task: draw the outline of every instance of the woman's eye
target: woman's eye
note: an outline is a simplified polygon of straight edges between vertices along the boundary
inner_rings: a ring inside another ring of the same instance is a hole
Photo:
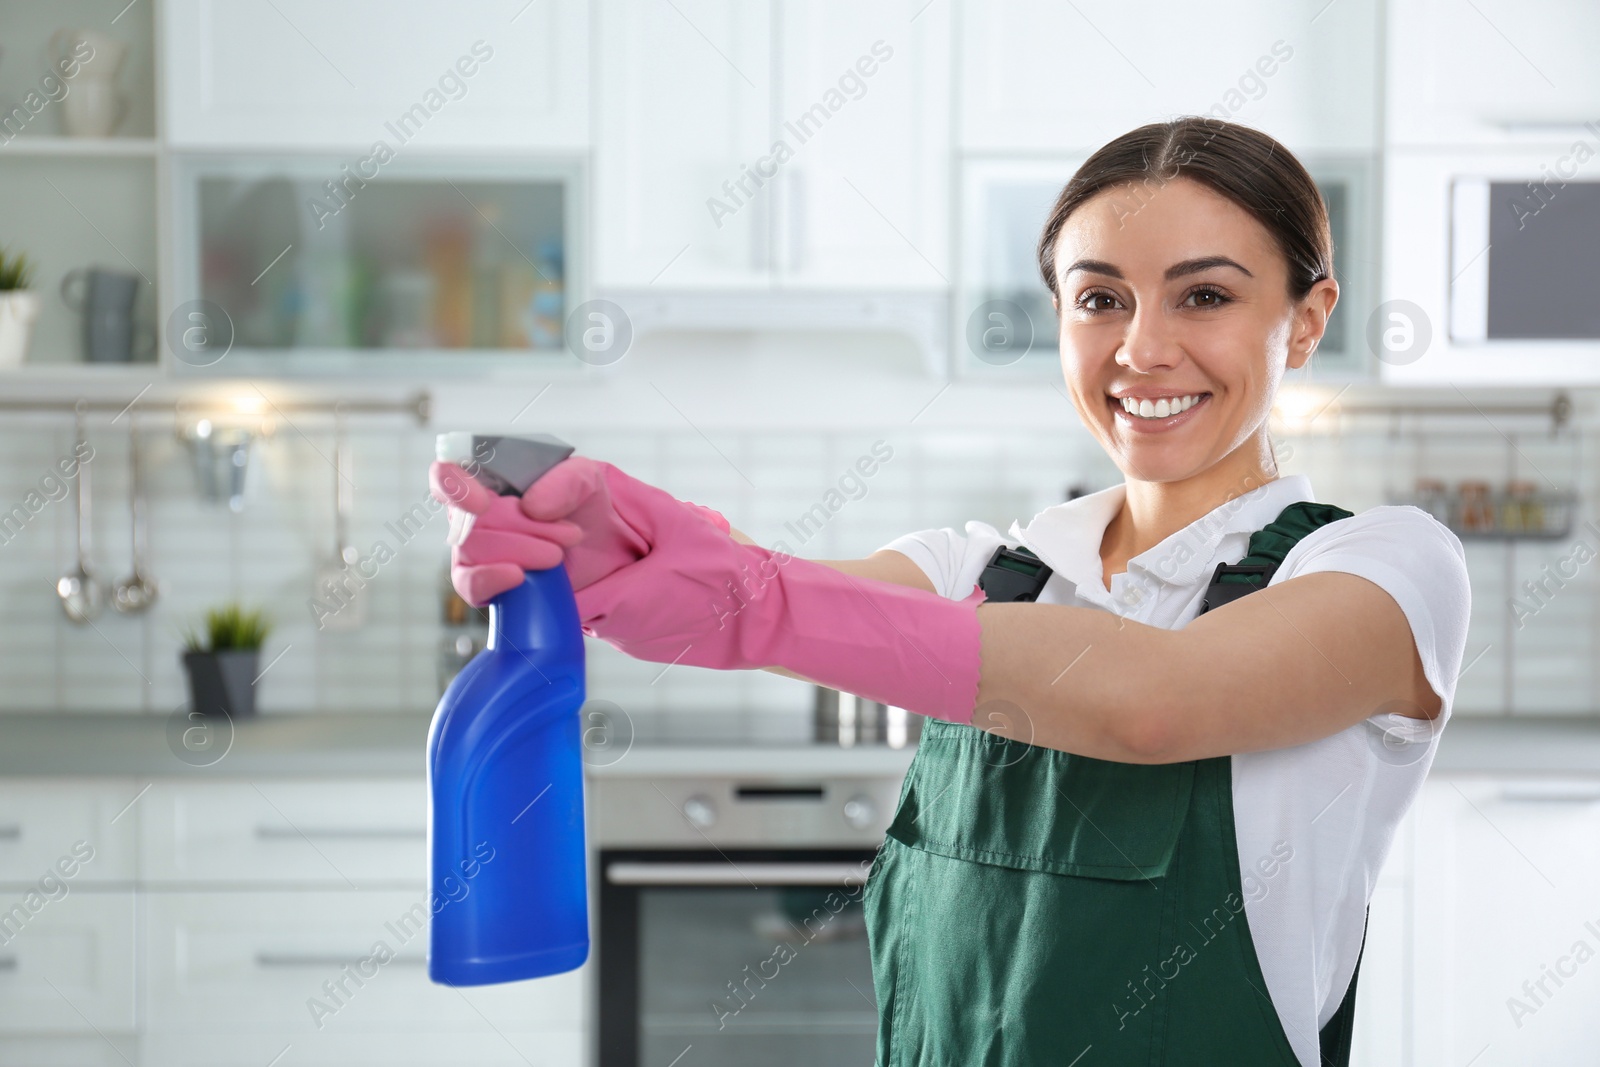
[[[1228,302],[1228,297],[1219,290],[1207,288],[1193,290],[1186,299],[1185,304],[1198,307],[1216,307]]]
[[[1118,303],[1116,298],[1113,294],[1103,291],[1090,291],[1081,296],[1078,302],[1079,309],[1091,312],[1098,312],[1114,310]]]

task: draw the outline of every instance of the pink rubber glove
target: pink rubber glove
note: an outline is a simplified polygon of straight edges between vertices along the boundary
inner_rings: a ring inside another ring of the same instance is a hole
[[[981,658],[981,630],[975,607],[986,597],[979,589],[960,602],[908,586],[846,575],[828,566],[735,541],[660,490],[630,478],[617,489],[630,526],[652,545],[651,552],[580,589],[576,599],[585,631],[640,659],[723,669],[782,667],[821,684],[936,718],[970,724],[976,702]]]
[[[520,498],[497,496],[452,463],[435,462],[430,469],[430,483],[434,499],[475,516],[470,533],[452,549],[452,584],[465,600],[477,607],[521,583],[524,571],[546,569],[564,562],[575,591],[649,553],[651,545],[619,511],[613,498],[629,496],[630,486],[643,485],[609,464],[574,454],[551,469]],[[726,519],[714,510],[683,501],[674,501],[679,508],[710,520],[725,534],[730,528]]]

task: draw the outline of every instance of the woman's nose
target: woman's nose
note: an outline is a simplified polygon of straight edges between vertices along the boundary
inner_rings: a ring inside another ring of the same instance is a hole
[[[1175,367],[1183,359],[1181,348],[1158,302],[1142,302],[1129,321],[1128,329],[1118,350],[1116,360],[1118,364],[1141,374]]]

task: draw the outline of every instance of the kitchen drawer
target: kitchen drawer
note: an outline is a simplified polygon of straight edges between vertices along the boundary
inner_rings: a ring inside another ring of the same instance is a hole
[[[360,1035],[308,1034],[302,1029],[287,1029],[271,1034],[241,1034],[225,1037],[179,1037],[171,1035],[150,1035],[141,1042],[140,1067],[303,1067],[345,1067],[352,1064],[381,1064],[385,1067],[583,1067],[587,1062],[581,1033],[571,1030],[534,1034],[505,1031],[497,1034],[485,1027],[482,1034],[366,1034]]]
[[[427,909],[422,892],[390,891],[157,892],[146,897],[148,1029],[153,1032],[284,1032],[298,1039],[381,1030],[476,1032],[492,1029],[534,1031],[580,1027],[586,969],[544,979],[460,990],[432,984],[426,976]],[[368,1056],[362,1062],[385,1062]]]
[[[23,919],[15,916],[24,898],[10,889],[0,894],[0,920],[11,924],[0,930],[0,1033],[90,1033],[97,1031],[130,1031],[134,1028],[135,898],[131,893],[86,890],[69,886],[66,896],[47,901]],[[14,1062],[0,1055],[0,1064]]]
[[[401,884],[423,887],[427,872],[425,856],[426,812],[425,781],[400,779],[193,784],[158,783],[142,802],[141,856],[145,882],[319,884],[351,888]]]
[[[7,779],[0,781],[0,887],[36,883],[49,872],[64,875],[73,883],[133,880],[135,873],[136,840],[139,810],[147,796],[131,806],[141,787],[129,779]]]
[[[60,1038],[0,1038],[0,1063],[10,1067],[127,1067],[136,1062],[137,1038],[130,1035],[104,1035],[99,1036]]]

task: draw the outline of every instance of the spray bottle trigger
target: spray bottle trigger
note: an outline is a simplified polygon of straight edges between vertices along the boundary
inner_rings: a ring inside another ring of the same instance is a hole
[[[449,526],[447,538],[447,543],[453,547],[461,545],[468,538],[477,517],[472,513],[450,505],[448,509],[448,518]]]

